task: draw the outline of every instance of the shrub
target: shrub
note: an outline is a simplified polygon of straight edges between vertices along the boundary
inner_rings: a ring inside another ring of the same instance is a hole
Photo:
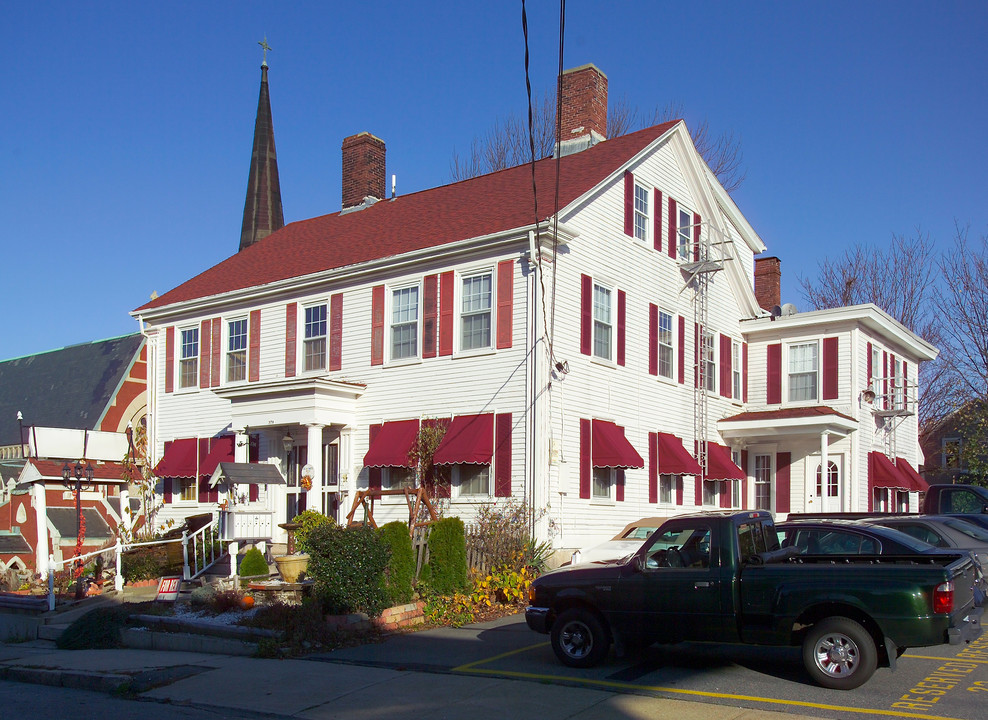
[[[262,607],[252,616],[244,619],[240,624],[248,626],[275,630],[282,633],[282,639],[258,643],[258,655],[271,657],[287,655],[301,655],[316,647],[334,644],[335,634],[329,628],[325,621],[320,603],[309,597],[303,599],[301,605],[290,605],[279,601]]]
[[[440,595],[452,595],[468,588],[468,577],[464,528],[463,521],[456,517],[439,519],[432,527],[428,539],[430,558],[429,564],[430,568],[428,584],[432,591]]]
[[[471,598],[459,593],[449,596],[432,596],[425,602],[424,613],[425,618],[429,623],[458,627],[473,622],[475,618],[473,609],[474,605]]]
[[[303,553],[311,553],[307,543],[307,539],[310,532],[316,527],[335,524],[335,521],[327,516],[313,510],[306,510],[294,517],[292,522],[297,523],[301,526],[294,531],[296,551]]]
[[[385,576],[385,585],[390,605],[398,605],[410,602],[413,596],[413,586],[415,571],[415,558],[408,526],[405,522],[396,521],[384,525],[381,529],[381,536],[390,549],[390,557]]]
[[[267,576],[270,571],[268,564],[260,550],[255,547],[251,547],[245,554],[240,564],[239,575],[243,577]]]
[[[130,612],[126,607],[99,607],[77,619],[56,639],[56,646],[61,649],[106,649],[122,647],[120,634]]]
[[[324,610],[331,614],[363,612],[373,617],[378,615],[388,604],[384,580],[389,558],[389,548],[377,530],[368,526],[344,528],[333,523],[318,525],[310,531],[307,541],[310,557],[307,570],[309,577],[314,580],[313,590],[322,603]]]
[[[123,553],[121,560],[122,574],[126,583],[131,583],[158,578],[165,574],[168,566],[165,550],[160,546],[144,546]]]
[[[530,509],[523,500],[511,497],[499,502],[486,503],[479,506],[470,540],[471,546],[485,558],[488,567],[495,568],[508,567],[518,571],[527,565],[544,565],[546,553],[551,554],[551,547],[546,544],[538,545],[531,541],[530,529],[533,515]]]
[[[192,590],[190,597],[190,604],[195,607],[203,607],[211,604],[216,594],[215,588],[210,585],[203,585]]]

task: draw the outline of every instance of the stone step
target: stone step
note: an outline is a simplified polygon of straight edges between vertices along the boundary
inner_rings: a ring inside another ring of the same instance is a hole
[[[45,624],[38,626],[38,640],[56,641],[67,628],[69,627],[70,623],[58,623],[56,624]]]

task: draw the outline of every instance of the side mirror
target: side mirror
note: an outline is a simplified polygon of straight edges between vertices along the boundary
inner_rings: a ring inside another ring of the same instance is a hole
[[[644,555],[640,554],[636,554],[632,559],[632,565],[636,572],[643,572],[645,568],[645,562]]]

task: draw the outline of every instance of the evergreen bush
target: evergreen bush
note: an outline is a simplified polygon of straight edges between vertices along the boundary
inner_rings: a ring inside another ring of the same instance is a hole
[[[415,559],[408,526],[405,522],[396,521],[385,524],[381,529],[381,536],[390,549],[390,558],[385,576],[385,584],[390,604],[394,606],[411,602],[413,595],[413,586],[415,571]]]
[[[429,587],[435,593],[441,595],[452,595],[465,590],[469,587],[464,526],[463,521],[455,516],[441,519],[432,525],[428,540],[430,559]]]
[[[292,521],[300,525],[294,532],[296,551],[302,553],[308,553],[310,552],[307,542],[307,538],[312,529],[318,526],[336,524],[333,519],[314,510],[306,510],[294,517]]]
[[[388,596],[385,586],[385,577],[390,551],[378,530],[368,526],[345,528],[333,523],[317,525],[310,532],[306,541],[310,557],[307,570],[308,577],[314,580],[313,590],[321,602],[325,612],[332,614],[363,612],[372,617],[377,616],[388,604]]]
[[[248,549],[240,563],[238,574],[243,577],[266,576],[271,572],[267,562],[259,549],[254,546]]]

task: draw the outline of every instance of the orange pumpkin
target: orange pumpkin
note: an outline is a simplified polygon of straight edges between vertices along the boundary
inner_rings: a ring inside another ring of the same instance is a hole
[[[247,595],[242,598],[241,604],[244,609],[249,609],[253,607],[255,603],[254,596]]]

